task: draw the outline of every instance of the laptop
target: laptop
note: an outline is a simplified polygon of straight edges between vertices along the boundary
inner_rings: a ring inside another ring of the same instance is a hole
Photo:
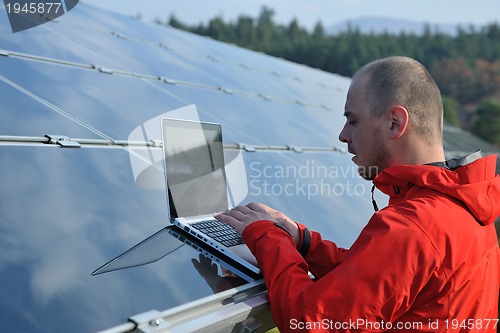
[[[215,219],[213,214],[229,210],[228,190],[225,170],[221,124],[168,118],[163,118],[161,124],[165,175],[169,221],[185,232],[197,238],[202,242],[245,267],[256,274],[260,274],[256,259],[234,229],[230,226]]]

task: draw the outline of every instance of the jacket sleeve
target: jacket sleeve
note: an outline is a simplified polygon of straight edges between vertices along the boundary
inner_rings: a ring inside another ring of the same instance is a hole
[[[310,233],[310,245],[308,251],[304,257],[309,267],[310,272],[318,279],[322,277],[328,273],[343,261],[348,252],[347,249],[340,248],[333,242],[327,240],[323,240],[320,234],[316,232],[307,230],[305,226],[297,222],[301,235],[301,240],[303,240],[305,231]]]
[[[411,222],[391,211],[383,210],[374,215],[343,259],[337,265],[330,263],[332,270],[314,282],[308,276],[309,264],[296,250],[293,240],[282,230],[269,221],[262,221],[248,226],[243,235],[250,249],[257,258],[269,291],[270,305],[274,319],[281,333],[302,331],[313,332],[346,332],[366,330],[368,326],[376,323],[396,321],[412,304],[416,296],[428,280],[435,266],[435,252],[428,239],[422,232],[418,232]],[[316,261],[320,260],[320,247],[312,249]],[[331,245],[324,245],[330,251]]]

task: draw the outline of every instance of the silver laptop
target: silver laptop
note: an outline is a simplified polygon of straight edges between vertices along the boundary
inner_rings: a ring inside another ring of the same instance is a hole
[[[219,124],[167,118],[163,118],[161,126],[164,157],[165,178],[167,191],[169,219],[171,223],[197,238],[201,241],[217,251],[225,255],[258,274],[260,273],[256,260],[235,230],[230,226],[215,219],[213,214],[225,211],[229,208],[223,149],[222,130]]]

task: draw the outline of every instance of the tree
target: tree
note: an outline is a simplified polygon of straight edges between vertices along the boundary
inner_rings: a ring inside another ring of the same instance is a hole
[[[478,85],[480,86],[480,90],[483,95],[480,97],[492,96],[500,92],[500,61],[491,62],[481,59],[477,59],[475,63],[476,72]]]
[[[278,24],[274,20],[275,11],[267,6],[263,6],[259,15],[255,18],[240,16],[236,22],[225,22],[220,14],[206,25],[188,26],[180,22],[173,14],[170,19],[171,26],[231,43],[309,66],[345,76],[352,76],[359,67],[373,60],[393,55],[405,55],[420,61],[430,71],[440,88],[443,95],[451,98],[460,104],[460,109],[475,109],[482,99],[488,97],[500,98],[500,25],[496,23],[490,24],[479,29],[473,26],[458,27],[456,35],[448,35],[427,24],[422,34],[392,33],[362,33],[358,26],[348,23],[345,30],[335,35],[327,34],[320,20],[310,32],[299,24],[298,20],[294,19],[287,25]],[[456,125],[458,116],[453,114],[456,105],[444,99],[446,121]],[[165,24],[158,20],[157,24]]]
[[[476,120],[473,129],[473,133],[486,140],[492,143],[500,146],[500,102],[492,98],[487,98],[482,101],[476,113]]]
[[[286,30],[286,37],[287,42],[284,50],[283,57],[297,63],[307,63],[308,61],[305,53],[306,53],[307,48],[306,44],[309,38],[309,36],[306,30],[300,27],[297,19],[293,19],[288,26]]]
[[[234,39],[233,35],[234,33],[233,29],[228,29],[228,27],[225,23],[222,17],[215,17],[209,21],[207,29],[207,34],[215,39],[228,42],[232,42]]]
[[[257,27],[256,25],[257,36],[260,42],[260,49],[265,52],[267,51],[273,50],[273,44],[277,42],[274,35],[275,25],[273,21],[273,16],[275,15],[275,11],[265,6],[263,6],[261,10],[260,14],[257,20]]]
[[[453,98],[461,103],[469,103],[475,100],[477,96],[477,92],[476,77],[471,69],[463,58],[456,59],[458,60],[448,59],[443,59],[431,67],[430,71],[441,90],[442,94]]]
[[[237,21],[235,29],[235,33],[237,40],[238,45],[241,45],[253,49],[257,48],[257,40],[256,31],[254,26],[254,22],[252,18],[245,16],[240,16]]]
[[[458,127],[460,127],[459,110],[460,105],[457,101],[452,98],[447,96],[443,96],[442,99],[444,111],[444,121],[450,125]]]
[[[309,65],[313,67],[318,68],[325,69],[329,50],[328,47],[328,38],[325,32],[325,30],[321,21],[318,21],[314,26],[312,34],[309,39],[308,44],[307,50],[305,56],[309,61]]]
[[[174,14],[172,14],[169,19],[168,25],[169,25],[175,28],[184,30],[188,30],[188,27],[180,21],[177,18]],[[164,24],[161,20],[157,18],[155,21],[156,24],[160,24],[160,25]]]

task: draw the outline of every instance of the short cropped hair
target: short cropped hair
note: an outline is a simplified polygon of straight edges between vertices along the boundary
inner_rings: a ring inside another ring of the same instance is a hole
[[[394,105],[404,106],[409,112],[410,120],[417,131],[429,144],[442,139],[443,123],[443,107],[440,90],[434,80],[424,66],[417,61],[407,57],[395,56],[374,61],[362,67],[353,78],[366,75],[366,99],[372,105],[370,113],[373,118],[379,118]]]

